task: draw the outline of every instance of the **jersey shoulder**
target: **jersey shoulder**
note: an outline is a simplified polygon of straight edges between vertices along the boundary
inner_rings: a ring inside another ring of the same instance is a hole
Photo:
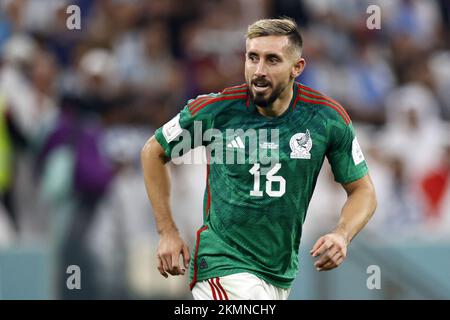
[[[186,106],[191,115],[195,117],[205,114],[216,114],[229,107],[238,103],[241,104],[245,104],[247,100],[248,94],[248,88],[247,84],[243,84],[238,86],[228,87],[217,93],[213,93],[201,95],[198,96],[194,99],[189,100]]]
[[[337,121],[342,122],[342,121],[347,125],[351,124],[351,119],[343,106],[339,103],[333,99],[318,91],[311,88],[300,83],[297,83],[297,102],[303,105],[313,109],[318,109],[324,114],[326,118],[330,118]]]

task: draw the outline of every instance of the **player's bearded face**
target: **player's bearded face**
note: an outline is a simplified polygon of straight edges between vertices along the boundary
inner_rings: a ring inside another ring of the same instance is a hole
[[[269,107],[278,99],[285,89],[289,86],[292,79],[290,77],[292,65],[286,54],[286,50],[284,49],[288,42],[286,37],[267,36],[254,38],[247,41],[247,47],[245,67],[245,75],[249,90],[250,96],[256,105],[264,108]]]

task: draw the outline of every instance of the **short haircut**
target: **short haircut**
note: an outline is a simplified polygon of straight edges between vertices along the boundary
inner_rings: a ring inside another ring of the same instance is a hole
[[[251,39],[259,37],[270,36],[287,36],[290,44],[293,51],[298,53],[299,56],[301,56],[302,48],[303,44],[303,40],[297,25],[293,19],[286,17],[276,19],[262,19],[257,21],[249,26],[247,31],[246,38]]]

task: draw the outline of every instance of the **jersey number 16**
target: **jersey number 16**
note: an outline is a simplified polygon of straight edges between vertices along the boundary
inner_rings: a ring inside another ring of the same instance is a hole
[[[265,191],[269,197],[281,197],[285,193],[286,189],[286,180],[281,176],[275,175],[281,167],[281,163],[277,163],[266,173],[266,180]],[[260,175],[261,177],[260,168],[260,164],[256,162],[249,171],[254,177],[254,181],[253,190],[249,191],[251,196],[259,197],[263,196],[263,191],[260,190]],[[272,186],[274,182],[279,182],[279,190],[273,190]]]

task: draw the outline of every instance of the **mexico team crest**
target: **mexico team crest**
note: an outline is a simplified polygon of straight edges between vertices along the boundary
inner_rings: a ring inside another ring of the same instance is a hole
[[[306,133],[297,133],[292,136],[289,143],[291,149],[290,158],[297,159],[310,159],[311,157],[310,151],[312,147],[312,141],[311,136],[309,130],[306,130]]]

